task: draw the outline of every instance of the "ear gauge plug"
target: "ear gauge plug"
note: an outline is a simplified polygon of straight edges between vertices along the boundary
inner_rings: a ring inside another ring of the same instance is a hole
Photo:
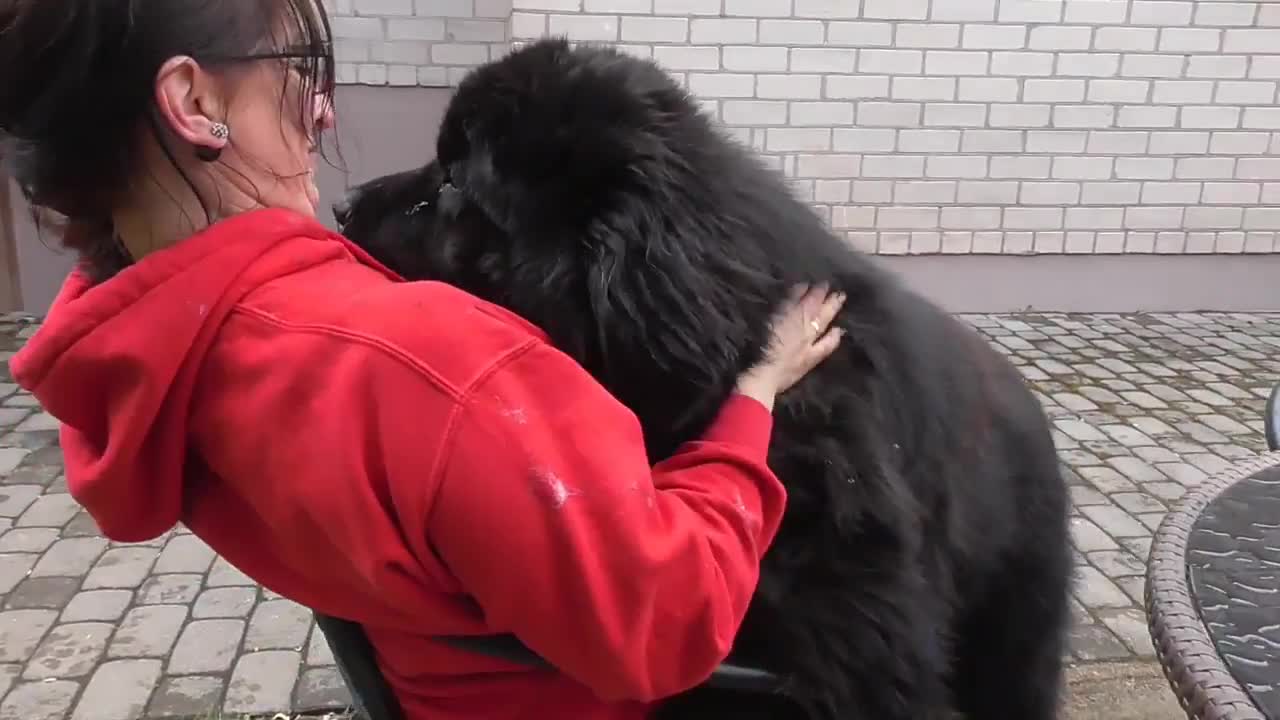
[[[202,145],[197,145],[195,151],[197,158],[205,162],[212,162],[217,160],[221,154],[221,148],[210,147]],[[225,141],[229,138],[230,132],[229,128],[226,124],[219,122],[214,122],[210,127],[210,134],[216,139]]]

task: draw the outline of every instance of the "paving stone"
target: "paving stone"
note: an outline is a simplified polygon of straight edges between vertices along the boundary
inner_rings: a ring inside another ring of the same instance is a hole
[[[1106,496],[1091,487],[1083,486],[1071,486],[1070,492],[1073,505],[1078,506],[1090,504],[1107,504],[1109,501]]]
[[[54,610],[8,610],[0,613],[0,663],[24,663],[29,659],[46,632],[54,624],[57,614]]]
[[[1107,463],[1112,467],[1134,483],[1142,484],[1151,482],[1168,481],[1167,477],[1150,464],[1140,457],[1122,456],[1107,459]]]
[[[1157,418],[1145,416],[1138,416],[1130,419],[1130,424],[1139,431],[1150,437],[1157,438],[1164,436],[1174,436],[1178,434],[1178,430]]]
[[[1131,605],[1130,600],[1120,588],[1097,569],[1090,566],[1080,566],[1075,569],[1076,575],[1075,594],[1082,604],[1091,609],[1108,608],[1123,608]]]
[[[1075,393],[1057,393],[1052,398],[1068,410],[1075,411],[1081,411],[1094,410],[1099,407],[1095,402]]]
[[[56,447],[58,431],[24,431],[20,432],[14,431],[0,437],[0,446],[11,447],[20,447],[35,451],[51,447]]]
[[[23,581],[9,594],[5,604],[5,609],[21,609],[42,608],[58,610],[62,609],[76,592],[79,582],[78,578],[48,577],[29,577]]]
[[[18,518],[16,526],[21,527],[60,527],[66,524],[79,511],[80,507],[70,495],[65,493],[56,493],[39,496]]]
[[[1079,393],[1089,399],[1105,405],[1122,402],[1124,401],[1119,395],[1105,388],[1093,386],[1079,387]]]
[[[1156,466],[1174,481],[1188,487],[1196,487],[1208,476],[1204,471],[1185,462],[1174,462],[1172,463],[1160,463]]]
[[[1078,420],[1059,420],[1054,423],[1056,428],[1072,439],[1077,441],[1094,440],[1102,441],[1107,439],[1107,436],[1103,434],[1100,430],[1085,422]]]
[[[309,638],[306,660],[307,664],[312,666],[333,665],[335,661],[332,650],[319,626],[313,622]]]
[[[231,668],[240,647],[245,625],[245,621],[232,619],[197,620],[190,623],[184,628],[169,659],[167,673],[174,674],[217,673],[225,672]]]
[[[49,632],[36,650],[23,675],[24,679],[32,680],[77,678],[90,675],[105,650],[109,638],[114,630],[114,626],[103,623],[74,623],[56,626]]]
[[[18,518],[40,497],[44,490],[43,486],[35,485],[6,485],[0,487],[0,517]]]
[[[1119,394],[1122,399],[1140,408],[1147,409],[1154,409],[1167,407],[1166,402],[1147,392],[1139,391],[1122,391]]]
[[[1108,577],[1113,579],[1128,576],[1140,576],[1145,574],[1146,569],[1144,563],[1138,558],[1126,550],[1105,550],[1086,554],[1090,562]]]
[[[25,438],[18,443],[19,447],[30,449],[31,453],[25,458],[21,469],[26,468],[47,468],[57,470],[61,476],[65,471],[63,454],[58,444],[58,432],[37,432],[17,433]]]
[[[1136,514],[1152,512],[1167,512],[1165,505],[1154,497],[1143,492],[1134,493],[1116,493],[1111,496],[1112,501],[1127,513]]]
[[[1124,538],[1120,543],[1136,557],[1145,564],[1148,558],[1153,537],[1138,537],[1136,538]]]
[[[0,699],[1,701],[11,688],[16,682],[21,673],[22,665],[14,663],[12,664],[0,664]]]
[[[226,587],[208,589],[201,593],[193,606],[192,617],[197,619],[218,618],[243,618],[248,616],[258,598],[258,589],[253,587]]]
[[[1127,447],[1149,446],[1158,444],[1153,439],[1145,435],[1136,429],[1126,425],[1116,424],[1103,425],[1100,429],[1115,441]]]
[[[1186,461],[1208,475],[1215,475],[1231,468],[1231,463],[1225,459],[1211,453],[1198,453],[1184,456]]]
[[[223,690],[223,678],[206,676],[165,677],[148,706],[147,718],[174,718],[178,717],[195,718],[210,718],[215,717],[221,702]]]
[[[167,654],[173,646],[188,612],[187,607],[180,605],[152,605],[135,607],[127,612],[108,650],[109,658],[161,657]]]
[[[4,404],[6,405],[15,404],[16,407],[20,400],[21,401],[31,401],[33,407],[37,404],[31,396],[24,392],[16,392],[12,394],[5,393]],[[12,385],[15,389],[17,386],[11,383],[5,383],[5,385]]]
[[[156,548],[134,546],[109,549],[99,559],[84,581],[83,589],[126,588],[136,588],[145,580],[159,552]]]
[[[1163,442],[1164,446],[1174,453],[1180,462],[1182,456],[1197,453],[1203,453],[1207,451],[1206,445],[1189,440],[1184,436],[1177,436],[1179,437],[1165,439]]]
[[[56,418],[46,412],[41,411],[31,414],[14,429],[19,432],[46,431],[55,431],[59,429],[59,423]]]
[[[114,622],[119,620],[133,599],[133,593],[127,590],[96,590],[80,592],[73,596],[64,609],[61,618],[62,622],[75,622],[96,620]]]
[[[312,612],[298,604],[288,600],[273,600],[259,604],[253,613],[245,639],[246,649],[252,651],[274,649],[286,649],[301,650],[305,644],[313,618]]]
[[[1085,448],[1103,458],[1110,458],[1131,455],[1131,450],[1127,447],[1119,443],[1109,440],[1104,441],[1083,441],[1082,444]]]
[[[7,407],[0,412],[0,427],[11,428],[17,425],[31,414],[30,408],[21,408]]]
[[[1082,514],[1091,520],[1110,536],[1116,538],[1145,535],[1149,532],[1144,526],[1118,507],[1111,505],[1106,506],[1084,506],[1080,508]]]
[[[74,537],[101,537],[101,531],[94,520],[88,513],[81,511],[69,522],[63,528],[60,535],[65,538]]]
[[[65,720],[76,694],[80,688],[78,683],[70,681],[38,681],[19,684],[0,703],[0,720]]]
[[[347,687],[336,667],[308,668],[299,678],[292,709],[303,712],[337,709],[342,709],[350,706],[352,701]]]
[[[270,713],[289,706],[295,684],[299,675],[300,653],[291,651],[272,650],[243,655],[237,662],[228,687],[223,709],[227,713]]]
[[[161,661],[153,659],[111,660],[98,667],[86,686],[83,695],[77,704],[70,720],[135,720],[143,715],[147,703],[158,683],[161,671]]]
[[[107,541],[100,537],[86,537],[61,539],[54,543],[36,564],[32,572],[33,576],[65,576],[80,577],[86,574],[107,546]]]
[[[1059,454],[1068,469],[1076,467],[1102,465],[1102,459],[1082,449],[1069,449],[1060,451]]]
[[[194,535],[185,534],[172,537],[166,544],[155,564],[153,573],[197,573],[202,574],[208,571],[215,558],[215,553],[204,542]]]
[[[1102,623],[1109,629],[1135,654],[1142,657],[1155,657],[1154,649],[1146,617],[1143,612],[1135,608],[1103,609],[1098,611],[1098,616]]]
[[[1069,605],[1073,624],[1089,624],[1095,622],[1094,616],[1078,601],[1073,597],[1069,599]]]
[[[1128,595],[1134,605],[1138,607],[1145,607],[1145,577],[1122,577],[1115,579],[1115,583]]]
[[[1186,492],[1187,488],[1177,483],[1171,482],[1167,482],[1149,483],[1143,486],[1144,491],[1161,500],[1167,503],[1171,503],[1180,499]]]
[[[1221,415],[1207,415],[1200,418],[1201,422],[1218,432],[1228,435],[1240,435],[1252,433],[1253,429],[1231,418]]]
[[[1263,443],[1258,442],[1258,447],[1255,449],[1246,448],[1239,445],[1233,445],[1221,444],[1210,447],[1214,453],[1234,461],[1241,461],[1252,457],[1258,453],[1264,450]]]
[[[1109,536],[1091,521],[1083,518],[1071,518],[1070,527],[1074,547],[1082,552],[1114,549],[1118,547],[1116,541]]]
[[[0,475],[6,475],[11,473],[18,468],[21,463],[31,451],[25,448],[0,448]],[[7,412],[6,410],[0,410],[0,413]]]
[[[4,595],[11,591],[27,578],[36,562],[37,556],[33,554],[8,553],[0,555],[0,595]]]
[[[1136,515],[1135,518],[1146,528],[1153,533],[1156,531],[1167,514],[1163,512],[1155,513],[1144,513]]]
[[[1079,625],[1072,628],[1069,637],[1070,648],[1074,656],[1083,661],[1114,659],[1132,657],[1129,650],[1105,625],[1095,624],[1093,625]]]
[[[1179,457],[1177,454],[1165,447],[1141,447],[1132,449],[1135,456],[1150,464],[1162,463],[1177,462]],[[1165,476],[1161,473],[1161,479],[1165,479]]]
[[[1097,489],[1105,494],[1120,492],[1136,491],[1137,487],[1134,483],[1111,467],[1080,467],[1076,470],[1083,478]]]
[[[184,604],[193,602],[199,594],[203,579],[202,575],[187,573],[175,574],[152,575],[143,583],[138,592],[137,603],[142,604]],[[193,612],[194,617],[200,616]]]
[[[3,533],[0,537],[0,553],[16,552],[35,553],[44,553],[58,538],[58,530],[54,528],[18,528]]]
[[[46,488],[62,474],[62,468],[57,466],[23,464],[11,472],[0,476],[0,485],[36,485]],[[30,460],[30,454],[26,459]]]
[[[214,561],[205,585],[210,587],[241,586],[256,586],[255,582],[228,562],[225,558],[219,556]]]

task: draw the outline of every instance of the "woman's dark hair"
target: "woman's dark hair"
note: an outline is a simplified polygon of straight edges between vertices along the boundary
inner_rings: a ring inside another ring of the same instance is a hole
[[[297,111],[303,128],[312,128],[314,93],[324,93],[332,103],[334,68],[329,21],[319,0],[0,0],[0,156],[33,209],[46,208],[68,218],[63,244],[81,255],[96,275],[110,275],[127,261],[110,228],[110,212],[120,192],[138,172],[140,132],[152,132],[172,162],[176,153],[195,151],[190,148],[174,148],[161,132],[154,100],[154,84],[159,68],[171,57],[187,54],[208,69],[257,59],[290,62],[304,82]]]

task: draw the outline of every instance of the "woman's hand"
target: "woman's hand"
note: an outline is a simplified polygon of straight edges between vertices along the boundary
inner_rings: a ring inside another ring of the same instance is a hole
[[[845,301],[844,293],[831,294],[825,285],[812,288],[803,285],[795,289],[774,320],[772,327],[772,342],[761,362],[741,375],[737,384],[737,392],[756,399],[771,410],[777,395],[788,389],[834,352],[844,333],[839,329],[829,330],[830,325]]]

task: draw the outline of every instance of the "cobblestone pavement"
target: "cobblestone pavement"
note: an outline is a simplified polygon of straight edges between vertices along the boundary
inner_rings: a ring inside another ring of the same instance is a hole
[[[66,492],[54,423],[0,368],[0,720],[125,720],[203,716],[216,712],[257,713],[343,706],[348,700],[328,649],[303,608],[262,590],[182,528],[146,544],[129,545],[106,542]],[[1152,532],[1170,503],[1213,472],[1264,449],[1260,418],[1268,389],[1280,376],[1280,314],[1092,315],[1021,314],[965,316],[1025,371],[1052,417],[1074,494],[1073,529],[1078,556],[1072,659],[1092,661],[1151,655],[1141,603],[1144,563]],[[0,350],[5,360],[36,327],[27,318],[0,316]]]

